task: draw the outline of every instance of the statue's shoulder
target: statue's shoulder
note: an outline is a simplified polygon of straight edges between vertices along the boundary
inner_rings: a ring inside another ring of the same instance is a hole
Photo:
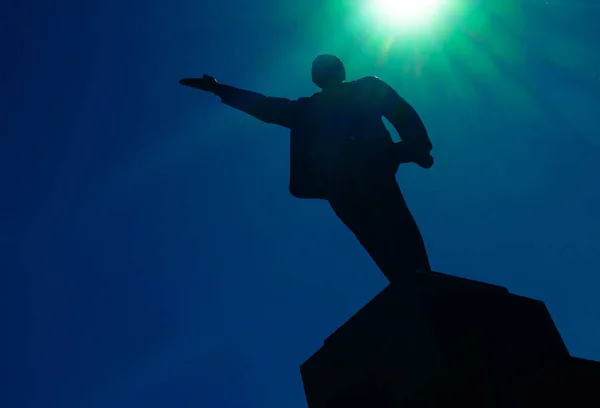
[[[374,75],[369,75],[356,80],[356,82],[367,83],[378,83],[383,81],[378,77]]]
[[[364,89],[374,90],[378,90],[386,88],[388,86],[387,83],[378,77],[373,75],[369,75],[371,76],[366,76],[354,81],[356,85]]]
[[[313,98],[312,96],[305,96],[296,99],[295,102],[296,109],[300,109],[298,110],[303,111],[309,109],[310,109],[311,102]]]
[[[377,76],[373,75],[369,75],[358,80],[358,81],[367,86],[377,89],[387,88],[389,85],[382,79]]]
[[[351,93],[358,96],[362,99],[370,100],[372,102],[379,100],[387,93],[388,87],[387,83],[376,76],[372,75],[370,76],[366,76],[350,82],[347,84],[352,88]]]
[[[300,104],[304,104],[310,101],[314,96],[313,94],[313,96],[309,96],[301,97],[297,99],[296,98],[296,102]]]

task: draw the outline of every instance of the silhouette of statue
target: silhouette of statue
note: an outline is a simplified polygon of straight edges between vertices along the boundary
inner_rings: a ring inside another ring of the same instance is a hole
[[[322,90],[314,95],[293,100],[265,95],[218,83],[214,77],[188,78],[178,81],[183,85],[213,93],[221,98],[222,103],[247,113],[264,122],[279,125],[290,129],[290,192],[295,197],[327,200],[338,217],[352,231],[390,282],[404,272],[430,270],[430,265],[422,237],[417,225],[407,206],[395,177],[399,164],[412,162],[429,169],[434,163],[430,152],[432,146],[424,126],[416,111],[387,84],[373,75],[353,81],[346,81],[345,67],[337,57],[330,55],[319,55],[312,64],[312,80]],[[386,118],[398,132],[401,141],[394,143],[381,118]]]

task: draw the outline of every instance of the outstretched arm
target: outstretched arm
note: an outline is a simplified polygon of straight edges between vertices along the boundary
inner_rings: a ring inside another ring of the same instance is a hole
[[[220,85],[219,89],[214,93],[220,97],[222,102],[227,105],[247,113],[264,122],[279,125],[290,128],[292,125],[296,112],[296,101],[285,98],[266,96],[262,94],[226,85]]]
[[[227,105],[251,115],[256,118],[266,123],[277,124],[286,127],[291,127],[295,119],[297,111],[297,102],[286,98],[269,97],[256,92],[250,91],[219,83],[212,77],[206,75],[201,78],[191,78],[183,79],[179,82],[184,85],[211,92],[220,97],[222,102]]]

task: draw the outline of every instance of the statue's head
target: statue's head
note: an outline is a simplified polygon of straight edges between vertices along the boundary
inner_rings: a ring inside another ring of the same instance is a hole
[[[342,83],[346,80],[346,73],[345,68],[341,60],[336,56],[324,54],[316,57],[312,64],[312,81],[319,87],[324,90]]]

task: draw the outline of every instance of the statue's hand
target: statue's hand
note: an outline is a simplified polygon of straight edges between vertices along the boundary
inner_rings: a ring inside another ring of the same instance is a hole
[[[397,164],[410,163],[415,163],[421,167],[427,169],[433,166],[434,160],[429,150],[421,149],[415,146],[411,146],[408,142],[403,141],[394,143],[392,153],[394,159]]]
[[[188,86],[197,89],[205,91],[214,93],[217,89],[219,85],[215,78],[204,74],[201,78],[185,78],[180,80],[179,83],[185,86]]]
[[[413,161],[421,167],[427,169],[432,167],[434,163],[434,161],[433,156],[429,153],[421,155],[420,155]]]

